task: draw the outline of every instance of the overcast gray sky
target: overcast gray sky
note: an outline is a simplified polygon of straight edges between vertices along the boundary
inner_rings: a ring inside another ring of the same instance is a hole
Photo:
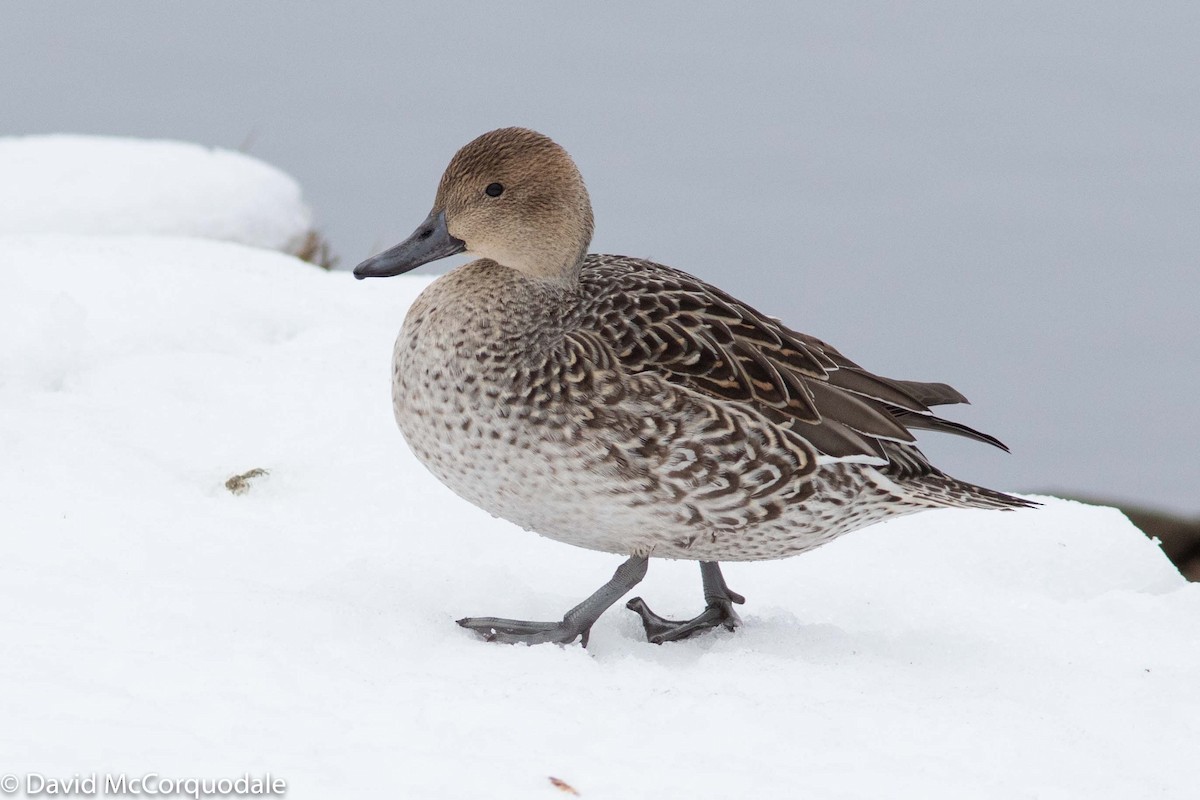
[[[926,435],[922,445],[949,473],[1002,488],[1072,490],[1193,512],[1199,510],[1200,244],[1200,6],[1194,3],[776,3],[439,3],[404,5],[379,2],[7,2],[0,15],[0,134],[77,132],[180,139],[245,150],[296,175],[345,267],[406,235],[427,214],[440,172],[456,148],[486,129],[513,124],[541,129],[572,151],[589,184],[598,221],[594,250],[649,257],[705,277],[887,376],[951,382],[976,403],[950,415],[994,433],[1014,448],[1012,456],[972,443]]]

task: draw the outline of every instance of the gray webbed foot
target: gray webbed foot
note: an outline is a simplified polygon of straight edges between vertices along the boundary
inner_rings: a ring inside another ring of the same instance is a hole
[[[705,610],[691,620],[681,621],[667,619],[654,613],[640,596],[627,601],[626,607],[640,615],[648,642],[657,644],[685,639],[704,631],[721,626],[732,632],[741,625],[741,620],[732,607],[734,603],[743,604],[746,598],[726,587],[717,562],[702,562],[701,567],[705,598],[707,603]]]
[[[642,620],[648,641],[657,644],[685,639],[712,628],[723,627],[732,631],[741,625],[741,620],[732,607],[732,602],[727,600],[713,601],[695,618],[685,621],[669,620],[654,613],[639,596],[628,601],[626,607],[638,613]]]
[[[612,578],[589,597],[566,613],[560,622],[525,621],[490,617],[465,618],[457,621],[460,626],[473,630],[485,640],[509,644],[534,644],[551,643],[568,644],[580,637],[582,645],[586,648],[591,627],[610,606],[627,593],[645,576],[648,566],[648,558],[634,555],[617,568]]]
[[[570,644],[580,637],[582,646],[587,646],[591,626],[581,627],[569,624],[566,620],[555,622],[524,621],[491,617],[457,619],[457,625],[473,630],[486,641],[513,644],[523,643],[528,645],[547,643]]]

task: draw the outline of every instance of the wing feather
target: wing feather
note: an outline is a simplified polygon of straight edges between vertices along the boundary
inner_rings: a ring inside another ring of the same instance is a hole
[[[872,374],[821,340],[792,330],[695,277],[652,262],[616,256],[589,255],[580,278],[590,304],[581,305],[579,313],[611,347],[622,367],[630,373],[653,372],[669,382],[705,395],[747,407],[807,440],[820,454],[833,459],[878,459],[887,461],[891,470],[901,475],[925,475],[938,473],[913,444],[912,429],[942,431],[1005,448],[996,438],[932,414],[930,406],[968,402],[965,397],[946,384],[895,380]]]

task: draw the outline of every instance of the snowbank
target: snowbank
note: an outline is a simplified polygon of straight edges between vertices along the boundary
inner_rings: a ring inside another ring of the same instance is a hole
[[[1026,513],[936,511],[868,529],[791,561],[727,566],[730,586],[747,596],[743,629],[660,647],[644,643],[636,616],[618,607],[599,620],[589,648],[489,646],[453,624],[458,616],[488,614],[553,619],[604,581],[620,559],[551,543],[492,518],[452,496],[410,457],[390,417],[390,342],[424,277],[357,283],[347,274],[301,269],[287,256],[225,243],[162,238],[0,237],[0,636],[7,654],[0,662],[0,747],[7,768],[63,775],[111,771],[214,777],[269,772],[288,781],[288,797],[562,798],[553,775],[586,798],[1185,798],[1200,786],[1200,595],[1119,512],[1046,498],[1046,508]],[[700,610],[699,575],[693,564],[655,562],[639,591],[660,614],[683,615]],[[268,470],[235,496],[223,482],[254,467]]]
[[[243,154],[186,143],[72,135],[0,137],[0,234],[25,233],[180,235],[223,240],[295,253],[311,226],[311,213],[302,200],[300,185],[280,170]]]

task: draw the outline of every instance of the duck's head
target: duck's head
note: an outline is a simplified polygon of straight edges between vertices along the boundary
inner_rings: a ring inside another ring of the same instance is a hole
[[[407,240],[359,264],[353,272],[357,278],[399,275],[424,264],[462,251],[476,255],[535,279],[568,282],[576,278],[594,229],[589,197],[580,173],[566,151],[546,136],[523,128],[503,128],[482,135],[457,151],[443,175],[429,216]]]

